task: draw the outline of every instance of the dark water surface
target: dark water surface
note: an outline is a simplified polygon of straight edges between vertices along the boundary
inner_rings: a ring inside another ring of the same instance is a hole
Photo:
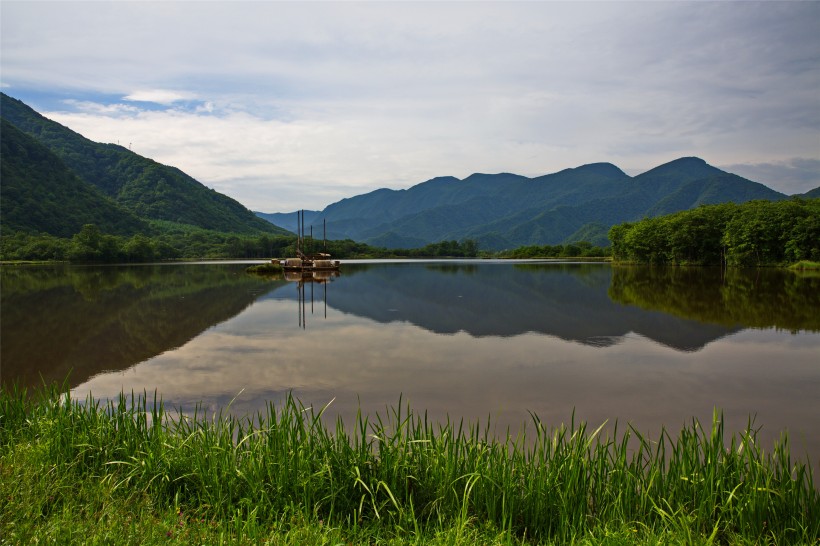
[[[820,449],[820,278],[779,270],[723,271],[718,269],[622,267],[594,264],[447,261],[439,262],[346,262],[341,275],[326,283],[303,283],[247,275],[244,264],[198,264],[114,267],[2,267],[0,331],[1,382],[32,386],[66,378],[75,396],[111,397],[122,391],[159,392],[167,406],[189,410],[199,403],[210,412],[225,408],[237,415],[253,414],[292,391],[304,404],[330,405],[327,414],[352,419],[359,407],[372,414],[400,402],[435,419],[488,420],[500,431],[520,429],[534,412],[548,425],[568,422],[572,415],[595,426],[605,421],[630,422],[656,439],[661,426],[677,429],[695,417],[708,424],[715,406],[723,410],[728,430],[742,430],[752,415],[768,443],[788,429],[795,455],[809,454],[817,465]]]

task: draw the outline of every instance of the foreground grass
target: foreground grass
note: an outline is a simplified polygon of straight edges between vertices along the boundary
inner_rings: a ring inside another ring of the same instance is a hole
[[[110,543],[429,544],[680,544],[816,544],[820,535],[820,501],[808,464],[791,459],[786,436],[768,454],[757,443],[755,430],[727,439],[718,413],[707,430],[696,421],[673,437],[664,431],[652,442],[630,427],[607,438],[579,423],[548,430],[536,417],[529,435],[496,440],[487,429],[450,422],[438,426],[401,407],[371,421],[361,415],[349,430],[338,420],[332,433],[316,412],[292,399],[248,419],[167,412],[159,400],[124,395],[112,402],[77,401],[51,390],[34,401],[20,390],[0,392],[0,543]]]

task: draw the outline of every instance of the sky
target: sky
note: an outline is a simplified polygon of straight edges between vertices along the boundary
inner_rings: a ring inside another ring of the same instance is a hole
[[[790,195],[820,187],[820,2],[458,2],[90,1],[0,1],[0,85],[2,91],[94,141],[118,143],[162,163],[172,165],[257,212],[317,211],[336,201],[381,188],[404,189],[434,177],[506,172],[535,177],[594,162],[611,162],[633,176],[679,157],[692,156]]]

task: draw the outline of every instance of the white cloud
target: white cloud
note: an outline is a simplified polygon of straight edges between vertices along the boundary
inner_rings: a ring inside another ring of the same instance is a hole
[[[820,159],[791,158],[787,160],[770,163],[738,164],[727,165],[720,168],[739,175],[764,184],[776,190],[789,194],[805,193],[810,190],[820,187]]]
[[[150,102],[165,105],[170,105],[176,102],[196,99],[196,94],[192,93],[157,89],[152,90],[143,90],[133,92],[123,97],[125,101],[146,102]]]
[[[645,170],[681,156],[699,155],[714,165],[780,164],[796,157],[820,160],[820,71],[819,3],[428,3],[313,3],[259,2],[34,4],[14,1],[2,4],[3,85],[14,85],[16,98],[41,100],[49,91],[76,102],[43,105],[39,109],[92,139],[107,141],[133,141],[135,151],[176,166],[257,210],[318,209],[357,190],[408,186],[435,176],[507,171],[533,176],[596,161],[610,161],[626,169]],[[800,191],[796,181],[786,181],[782,191]]]
[[[118,117],[122,115],[134,115],[139,113],[140,111],[137,107],[123,104],[106,104],[90,101],[85,101],[68,99],[63,102],[77,112],[81,112],[91,116],[114,117]]]

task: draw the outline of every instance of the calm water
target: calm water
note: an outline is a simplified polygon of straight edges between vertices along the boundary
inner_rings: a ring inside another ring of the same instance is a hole
[[[323,284],[259,278],[244,273],[245,264],[199,264],[115,267],[1,268],[2,382],[34,385],[67,377],[75,396],[111,397],[122,391],[157,391],[170,406],[189,410],[199,403],[210,411],[228,407],[239,416],[263,409],[267,400],[279,403],[290,390],[306,404],[329,405],[328,415],[351,419],[358,407],[371,414],[402,401],[436,419],[452,418],[485,423],[489,415],[499,431],[520,429],[532,412],[551,425],[569,421],[572,414],[596,426],[606,420],[632,423],[655,438],[662,424],[675,430],[695,417],[709,423],[714,406],[723,409],[729,430],[742,430],[751,414],[769,443],[788,428],[794,451],[820,459],[820,278],[777,270],[721,272],[715,269],[657,269],[589,264],[451,261],[396,263],[345,262],[341,275]]]

